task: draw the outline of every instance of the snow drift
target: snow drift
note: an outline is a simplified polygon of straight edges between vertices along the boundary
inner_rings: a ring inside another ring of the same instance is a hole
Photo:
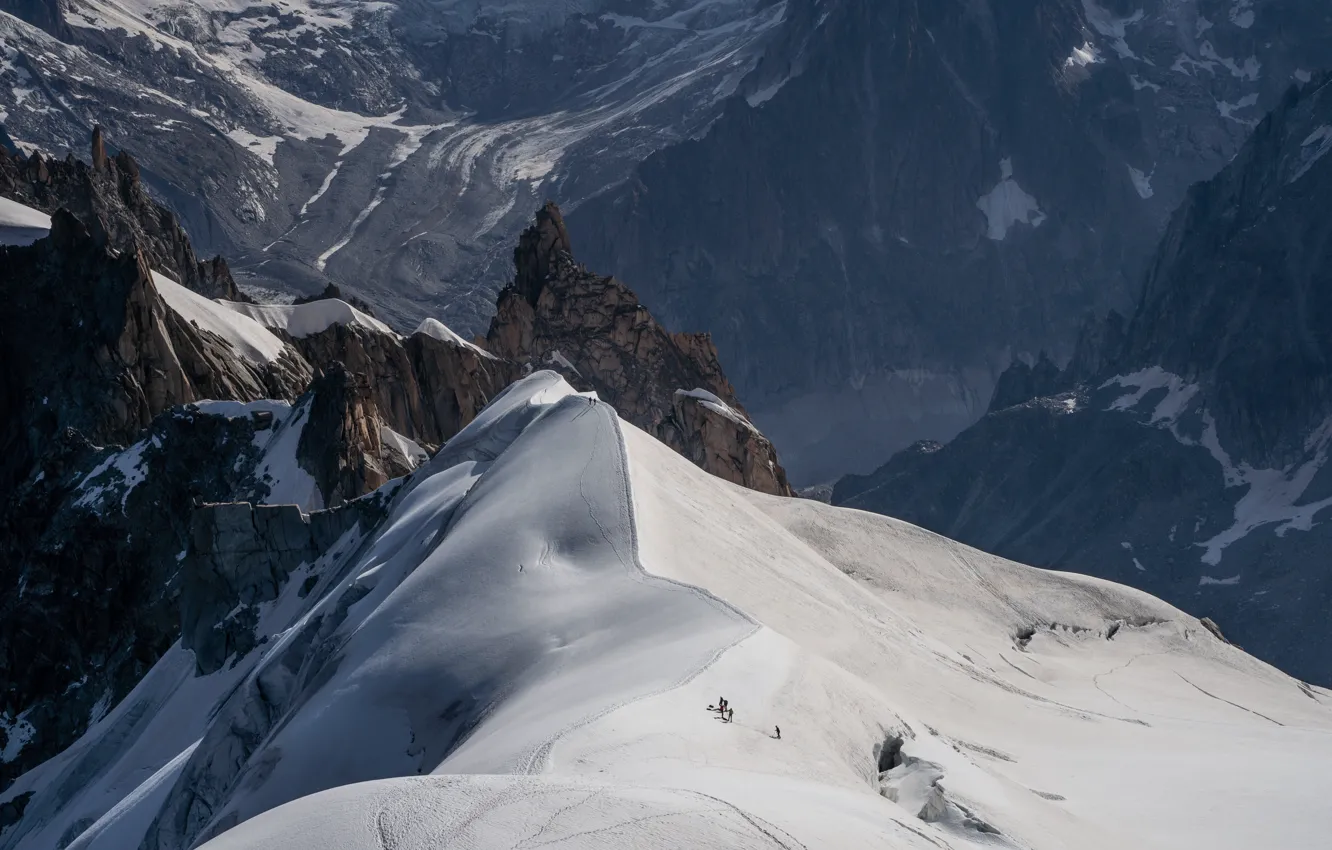
[[[1022,567],[883,517],[753,493],[711,477],[547,371],[513,384],[435,457],[393,488],[387,520],[352,530],[317,561],[298,569],[258,621],[259,648],[209,675],[195,677],[189,651],[174,647],[133,692],[66,753],[20,778],[4,798],[33,791],[24,819],[0,836],[0,847],[337,850],[520,847],[1050,848],[1320,846],[1332,823],[1320,791],[1332,781],[1332,695],[1290,679],[1220,640],[1190,617],[1147,595],[1103,581]],[[708,709],[723,695],[736,710],[732,724]]]

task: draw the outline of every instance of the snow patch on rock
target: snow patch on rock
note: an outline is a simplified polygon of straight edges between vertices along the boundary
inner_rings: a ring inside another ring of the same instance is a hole
[[[234,302],[214,301],[190,290],[161,273],[154,271],[152,277],[155,287],[169,308],[202,330],[215,334],[230,344],[241,357],[253,363],[274,363],[287,351],[287,345],[264,326],[249,316],[232,309]]]
[[[1013,177],[1012,159],[1006,158],[1000,161],[1001,177],[999,183],[989,192],[978,199],[976,205],[987,218],[987,238],[996,241],[1003,241],[1015,224],[1027,224],[1034,228],[1038,227],[1047,219],[1035,198],[1026,192]]]
[[[425,318],[415,330],[413,334],[424,334],[439,340],[468,348],[487,359],[497,359],[494,355],[475,344],[463,338],[442,322],[434,318]]]
[[[1109,411],[1132,411],[1150,391],[1163,389],[1167,391],[1151,413],[1148,424],[1167,429],[1181,444],[1206,448],[1220,466],[1225,486],[1248,488],[1235,505],[1232,525],[1212,538],[1196,544],[1204,549],[1201,559],[1207,565],[1218,565],[1227,547],[1261,528],[1274,525],[1278,537],[1292,530],[1310,530],[1320,512],[1332,507],[1332,497],[1302,505],[1301,500],[1317,473],[1326,465],[1332,446],[1332,417],[1313,431],[1305,441],[1305,458],[1284,468],[1256,468],[1246,462],[1236,463],[1220,442],[1214,418],[1196,398],[1201,388],[1157,366],[1130,374],[1111,378],[1102,387],[1120,386],[1133,389],[1110,404]],[[1197,412],[1203,426],[1202,434],[1195,438],[1181,431],[1177,423],[1186,412]]]
[[[217,302],[228,309],[251,319],[266,328],[282,330],[294,338],[303,338],[323,332],[335,324],[360,326],[396,338],[396,333],[386,324],[338,299],[322,299],[297,305],[265,305],[226,301]]]
[[[1293,183],[1305,176],[1332,148],[1332,125],[1320,125],[1301,143],[1300,162],[1295,172],[1288,182]]]

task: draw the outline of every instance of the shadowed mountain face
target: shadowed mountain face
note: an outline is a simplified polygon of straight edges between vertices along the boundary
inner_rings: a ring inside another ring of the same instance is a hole
[[[790,6],[788,41],[770,49],[754,77],[773,81],[756,97],[734,99],[705,137],[655,153],[628,182],[573,211],[570,225],[592,237],[583,250],[589,262],[621,273],[668,324],[710,328],[758,422],[777,440],[798,483],[825,480],[847,471],[864,472],[913,439],[950,437],[982,414],[997,376],[1014,357],[1032,358],[1045,348],[1061,363],[1071,354],[1078,322],[1087,311],[1128,310],[1166,220],[1192,182],[1213,176],[1292,81],[1306,78],[1332,54],[1332,26],[1322,5],[1310,3],[1099,3],[1094,0],[1028,0],[973,3],[841,0]]]
[[[1332,577],[1325,568],[1332,503],[1332,393],[1332,224],[1325,211],[1332,185],[1332,79],[1323,73],[1289,94],[1218,177],[1193,188],[1173,218],[1151,265],[1140,302],[1125,330],[1115,321],[1089,329],[1087,349],[1100,347],[1100,356],[1076,358],[1067,371],[1016,366],[1000,382],[1006,389],[990,413],[947,445],[918,444],[868,476],[850,476],[838,483],[832,501],[900,517],[994,552],[1044,566],[1086,571],[1142,587],[1198,614],[1210,614],[1243,647],[1300,676],[1322,682],[1332,680],[1332,633],[1326,613],[1332,598]]]
[[[201,251],[224,253],[247,291],[313,294],[334,282],[402,331],[433,315],[468,335],[484,331],[508,274],[508,253],[530,210],[550,196],[568,212],[585,262],[627,281],[670,330],[711,331],[742,395],[788,454],[798,483],[866,470],[915,438],[947,438],[977,418],[1008,362],[1047,350],[1062,363],[1085,311],[1127,310],[1162,226],[1190,183],[1214,174],[1291,81],[1305,78],[1332,53],[1332,22],[1315,0],[1033,0],[927,3],[916,0],[652,0],[350,3],[122,4],[113,0],[23,1],[0,20],[0,105],[7,133],[19,144],[58,152],[79,147],[92,122],[137,156],[145,184],[172,206]]]

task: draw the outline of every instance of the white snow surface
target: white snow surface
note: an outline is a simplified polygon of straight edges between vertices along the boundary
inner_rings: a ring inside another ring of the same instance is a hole
[[[417,327],[413,334],[424,334],[439,340],[470,349],[487,359],[497,359],[494,355],[473,343],[468,341],[459,335],[442,322],[434,318],[426,318]]]
[[[0,834],[0,847],[47,847],[72,828],[75,848],[154,847],[181,850],[213,835],[207,850],[434,850],[441,847],[676,848],[1182,848],[1323,847],[1332,819],[1323,797],[1332,780],[1332,694],[1296,682],[1210,635],[1196,620],[1148,595],[1103,581],[1016,565],[885,517],[752,493],[710,476],[547,371],[514,384],[395,492],[386,519],[373,533],[356,532],[291,580],[259,619],[267,643],[214,675],[194,677],[189,653],[175,646],[141,684],[66,753],[20,778],[4,797],[35,790],[20,828]],[[707,709],[724,695],[736,710],[732,724]],[[319,579],[305,600],[295,590],[308,575]]]
[[[0,197],[0,245],[28,245],[46,236],[50,229],[51,221],[47,214],[7,198]]]
[[[1144,172],[1131,166],[1127,166],[1130,177],[1135,189],[1141,198],[1145,200],[1153,197],[1154,191],[1151,185],[1152,174]]]
[[[429,453],[415,441],[395,431],[387,426],[381,426],[380,431],[381,442],[386,446],[390,447],[405,458],[408,462],[410,468],[414,469],[429,459]]]
[[[282,330],[294,338],[304,338],[324,331],[335,324],[359,326],[394,337],[398,336],[388,325],[338,299],[324,299],[298,305],[290,304],[254,304],[221,300],[215,302],[230,310],[251,319],[266,328]]]
[[[169,308],[202,330],[215,334],[231,345],[240,356],[252,363],[271,363],[279,359],[287,349],[286,344],[263,325],[248,316],[229,308],[233,302],[214,301],[190,290],[155,270],[152,274],[154,285]]]

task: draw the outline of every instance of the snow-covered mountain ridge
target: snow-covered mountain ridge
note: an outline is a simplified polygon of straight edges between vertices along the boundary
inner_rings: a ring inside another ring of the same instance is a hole
[[[928,848],[1317,847],[1330,824],[1319,800],[1332,760],[1332,694],[1294,681],[1226,644],[1193,619],[1142,593],[1094,579],[1021,567],[883,517],[743,491],[707,475],[546,371],[514,384],[434,458],[389,493],[385,519],[349,532],[315,561],[296,567],[275,597],[258,605],[255,649],[215,672],[196,675],[190,652],[177,646],[68,752],[22,777],[4,797],[32,791],[21,821],[0,834],[0,846],[186,848],[423,848],[440,846]],[[707,709],[721,695],[736,709],[732,724]]]
[[[435,319],[405,337],[341,298],[336,286],[292,304],[265,305],[206,297],[232,280],[222,259],[200,264],[174,216],[144,195],[132,157],[107,158],[94,132],[93,164],[0,154],[0,191],[51,210],[51,215],[8,198],[0,208],[0,247],[0,295],[10,309],[0,315],[0,446],[0,656],[8,674],[0,678],[0,792],[26,770],[61,752],[127,693],[178,636],[202,672],[214,672],[230,654],[252,649],[254,611],[295,564],[323,553],[332,541],[320,528],[343,528],[341,506],[381,489],[432,455],[511,382],[546,363],[616,404],[623,415],[717,475],[775,493],[790,494],[773,446],[748,422],[706,335],[666,333],[622,283],[576,265],[558,208],[548,205],[520,241],[515,277],[487,341],[468,342]],[[278,563],[256,578],[244,573],[265,541],[286,546]],[[291,504],[316,513],[305,523],[294,512],[200,507],[238,501],[242,504]],[[0,828],[22,816],[22,796],[0,807]]]

